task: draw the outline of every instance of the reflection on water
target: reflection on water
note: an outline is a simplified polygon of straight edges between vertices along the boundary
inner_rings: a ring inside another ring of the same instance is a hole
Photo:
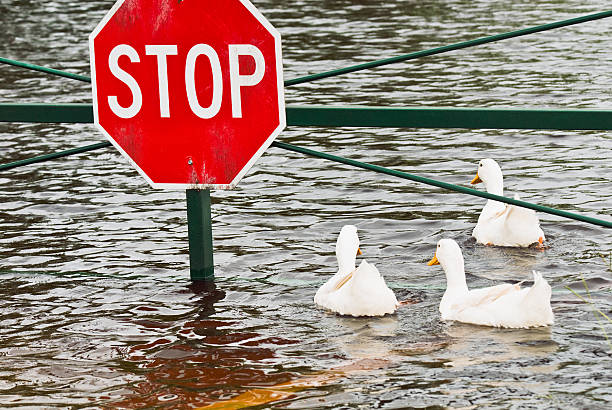
[[[458,323],[454,323],[448,327],[446,332],[453,342],[449,344],[448,349],[449,361],[444,365],[460,369],[479,364],[485,364],[491,362],[509,363],[518,359],[531,358],[552,353],[558,349],[558,344],[551,339],[551,332],[549,327],[529,329],[492,329],[487,327]],[[477,355],[473,354],[477,351]]]
[[[338,317],[341,328],[328,336],[329,340],[333,343],[337,344],[338,348],[347,358],[354,359],[385,359],[389,357],[393,348],[393,344],[388,339],[396,336],[399,329],[399,323],[397,315],[388,315],[375,321],[364,319]]]
[[[290,408],[390,407],[395,408],[598,408],[612,403],[612,359],[605,335],[612,336],[612,327],[594,308],[608,314],[612,308],[610,260],[612,236],[609,230],[548,215],[539,215],[550,247],[544,251],[477,246],[470,236],[484,201],[271,148],[233,191],[212,193],[216,285],[189,285],[185,198],[182,192],[153,191],[119,154],[109,149],[16,169],[0,175],[0,407],[147,407],[244,406],[249,403]],[[612,29],[609,19],[287,88],[287,104],[611,108],[612,70],[608,44]],[[518,191],[525,200],[603,218],[612,214],[612,140],[609,133],[514,130],[288,128],[279,138],[286,142],[467,186],[480,159],[492,156],[501,164],[509,196]],[[394,1],[346,0],[330,2],[261,0],[254,2],[282,34],[286,79],[603,10],[610,7],[604,0],[515,1]],[[425,266],[442,236],[456,239],[463,249],[470,288],[530,279],[532,269],[540,270],[553,288],[554,327],[513,331],[440,322],[438,308],[446,277]],[[114,0],[76,1],[0,1],[0,55],[84,74],[89,73],[88,34],[112,5]],[[337,270],[333,244],[341,225],[356,224],[362,234],[364,257],[375,264],[399,298],[418,301],[383,319],[341,318],[313,307],[315,289]],[[0,124],[0,164],[103,140],[90,124]],[[0,65],[0,102],[91,102],[91,85]],[[589,306],[566,289],[566,285],[591,301]]]
[[[128,346],[120,350],[122,362],[126,370],[142,374],[145,379],[132,385],[130,394],[124,394],[119,401],[110,404],[114,407],[136,408],[162,405],[201,406],[242,392],[253,386],[267,386],[286,382],[297,376],[290,372],[270,372],[258,367],[258,363],[275,358],[274,346],[292,345],[300,342],[280,337],[264,337],[255,331],[243,331],[235,327],[240,322],[209,319],[215,312],[214,305],[225,297],[225,292],[217,288],[214,283],[202,281],[190,284],[188,288],[193,294],[190,302],[197,307],[190,315],[194,320],[185,321],[175,332],[178,337],[174,340],[163,338],[153,340],[147,343]],[[139,321],[141,326],[159,328],[169,328],[172,324]],[[155,307],[140,310],[155,312]]]

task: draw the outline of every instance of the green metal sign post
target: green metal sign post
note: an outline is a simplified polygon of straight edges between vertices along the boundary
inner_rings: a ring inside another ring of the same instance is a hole
[[[212,240],[211,205],[209,189],[186,189],[187,205],[188,229],[189,246],[190,268],[190,276],[192,281],[214,281],[214,270]]]

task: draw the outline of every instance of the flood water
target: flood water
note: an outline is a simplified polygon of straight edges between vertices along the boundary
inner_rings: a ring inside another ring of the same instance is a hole
[[[0,407],[125,408],[184,408],[200,406],[306,408],[610,408],[612,398],[612,327],[595,309],[612,316],[612,230],[540,213],[548,244],[546,251],[477,246],[470,235],[485,200],[269,148],[235,190],[212,192],[216,287],[193,287],[189,281],[185,192],[152,190],[120,154],[109,148],[1,173],[0,184]],[[566,108],[612,109],[611,18],[285,89],[287,105],[350,105]],[[449,182],[469,186],[480,158],[496,158],[505,173],[506,196],[519,192],[525,200],[609,220],[612,213],[612,138],[609,132],[563,131],[287,127],[277,140]],[[285,79],[610,9],[608,0],[490,1],[259,0],[254,3],[282,34]],[[455,238],[463,249],[470,287],[531,278],[531,270],[541,271],[553,288],[554,326],[530,330],[504,330],[440,321],[438,306],[446,285],[442,268],[426,266],[440,238]],[[89,75],[87,37],[114,1],[34,0],[0,1],[0,56]],[[357,224],[364,258],[376,265],[398,297],[419,301],[388,317],[373,319],[339,317],[313,307],[314,291],[337,270],[333,247],[341,226]],[[105,140],[91,124],[71,125],[0,123],[0,164]],[[0,65],[0,102],[92,102],[89,84]],[[568,286],[593,303],[586,304],[569,291]]]

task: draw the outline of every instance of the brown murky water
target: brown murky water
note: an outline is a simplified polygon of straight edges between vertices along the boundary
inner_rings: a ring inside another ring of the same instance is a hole
[[[233,192],[212,192],[217,287],[197,288],[189,285],[185,193],[153,191],[119,154],[110,149],[12,170],[0,175],[0,407],[177,407],[204,406],[232,408],[259,403],[259,407],[310,408],[608,408],[612,402],[611,326],[593,312],[594,307],[610,316],[612,305],[611,230],[540,214],[550,247],[546,250],[477,247],[470,235],[484,201],[270,148]],[[609,40],[612,36],[612,18],[286,89],[287,104],[331,104],[612,108],[612,68]],[[334,129],[289,127],[279,140],[458,184],[468,184],[481,157],[496,157],[505,172],[508,193],[520,192],[523,199],[610,220],[612,212],[612,140],[610,133],[497,130]],[[445,44],[609,9],[604,0],[514,1],[271,1],[254,2],[282,34],[286,79]],[[437,308],[446,283],[441,268],[424,266],[441,237],[455,238],[463,248],[471,287],[529,278],[532,269],[540,270],[552,285],[556,323],[550,328],[530,330],[499,330],[440,321]],[[84,74],[89,74],[87,35],[112,5],[113,1],[3,0],[0,4],[0,55]],[[398,295],[421,301],[382,319],[342,318],[313,308],[313,293],[336,269],[333,248],[339,228],[348,222],[358,225],[365,257],[377,266]],[[4,124],[0,124],[0,163],[103,140],[91,125]],[[90,102],[90,85],[0,65],[0,102]],[[592,300],[592,307],[582,302],[564,287],[569,286]]]

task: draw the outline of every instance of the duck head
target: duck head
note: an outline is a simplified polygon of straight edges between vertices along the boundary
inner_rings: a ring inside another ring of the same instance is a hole
[[[356,267],[355,262],[357,255],[362,253],[359,247],[359,240],[356,226],[352,225],[345,225],[341,230],[336,243],[336,255],[340,272],[347,273],[354,271]]]
[[[479,162],[477,174],[471,182],[471,184],[476,184],[483,181],[486,191],[493,194],[503,195],[503,175],[500,167],[495,160],[488,158],[489,159],[484,159]]]

